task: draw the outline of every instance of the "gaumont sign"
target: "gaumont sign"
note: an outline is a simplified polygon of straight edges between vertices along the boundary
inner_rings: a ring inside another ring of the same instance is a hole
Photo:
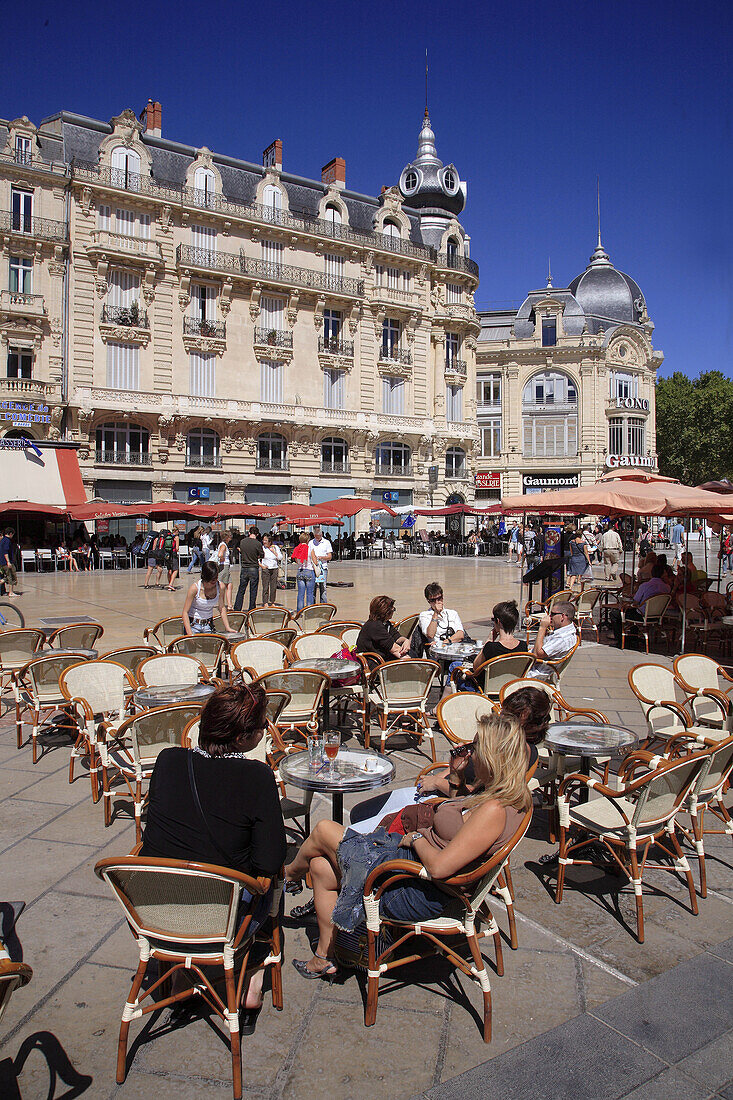
[[[616,408],[621,409],[634,410],[648,412],[650,408],[650,404],[649,400],[636,397],[617,397],[616,402]]]
[[[498,472],[477,472],[475,475],[475,489],[484,489],[499,490],[501,487],[501,474]]]
[[[547,490],[553,490],[571,488],[577,488],[579,484],[579,473],[570,473],[524,474],[522,480],[524,493],[537,493]]]
[[[631,467],[654,468],[656,465],[655,459],[650,456],[639,456],[612,454],[608,454],[605,458],[605,465],[610,468],[625,467]]]

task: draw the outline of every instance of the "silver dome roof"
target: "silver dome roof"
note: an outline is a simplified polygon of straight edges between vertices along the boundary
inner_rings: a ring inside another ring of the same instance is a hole
[[[643,295],[638,285],[631,277],[615,269],[602,245],[599,234],[598,244],[585,271],[569,283],[569,290],[577,300],[587,317],[592,318],[608,327],[608,323],[629,323],[638,324],[647,320],[646,305]],[[588,326],[592,330],[597,326]]]
[[[461,180],[453,164],[445,166],[438,157],[435,142],[435,137],[426,108],[415,159],[402,170],[398,188],[408,204],[413,208],[457,215],[463,210],[466,200],[466,184]]]

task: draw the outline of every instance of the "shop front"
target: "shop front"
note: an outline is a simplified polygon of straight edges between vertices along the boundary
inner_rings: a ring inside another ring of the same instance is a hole
[[[374,489],[371,494],[371,499],[395,510],[413,506],[413,490],[397,489]],[[386,513],[375,516],[385,531],[394,531],[396,535],[400,529],[404,514],[399,513],[393,517]]]
[[[489,503],[494,503],[500,500],[501,496],[501,472],[480,471],[475,474],[475,502],[479,504],[484,502]]]

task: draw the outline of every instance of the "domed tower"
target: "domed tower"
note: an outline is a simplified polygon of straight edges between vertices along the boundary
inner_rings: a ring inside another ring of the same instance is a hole
[[[615,268],[603,246],[599,232],[597,246],[592,255],[585,271],[570,283],[569,288],[585,313],[589,332],[597,333],[601,328],[607,330],[615,324],[625,324],[644,325],[650,332],[653,328],[649,320],[644,297],[637,283],[629,276]]]
[[[465,206],[467,189],[466,183],[461,181],[454,164],[444,166],[437,154],[434,135],[426,106],[422,128],[420,132],[417,154],[414,160],[403,169],[399,183],[399,189],[407,205],[420,211],[421,229],[424,242],[438,248],[446,228],[450,221],[461,213]]]

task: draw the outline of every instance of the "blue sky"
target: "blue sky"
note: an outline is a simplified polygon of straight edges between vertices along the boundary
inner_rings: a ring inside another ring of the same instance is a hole
[[[163,136],[256,161],[275,136],[283,139],[285,169],[319,179],[321,166],[337,154],[347,160],[347,186],[373,195],[397,180],[402,167],[414,156],[424,103],[424,52],[430,50],[430,111],[441,159],[454,163],[470,188],[463,220],[481,269],[479,309],[519,301],[545,281],[549,256],[556,286],[565,285],[585,268],[596,236],[596,177],[600,175],[603,241],[614,263],[641,284],[655,328],[654,342],[666,355],[662,373],[716,368],[732,375],[733,305],[731,188],[731,4],[706,2],[557,0],[552,4],[529,0],[485,4],[394,1],[387,5],[341,3],[254,5],[210,0],[205,4],[145,0],[48,3],[38,0],[32,7],[4,6],[3,27],[8,64],[2,66],[0,114],[10,119],[25,112],[34,122],[63,108],[106,120],[126,106],[141,110],[149,96],[163,103]]]

